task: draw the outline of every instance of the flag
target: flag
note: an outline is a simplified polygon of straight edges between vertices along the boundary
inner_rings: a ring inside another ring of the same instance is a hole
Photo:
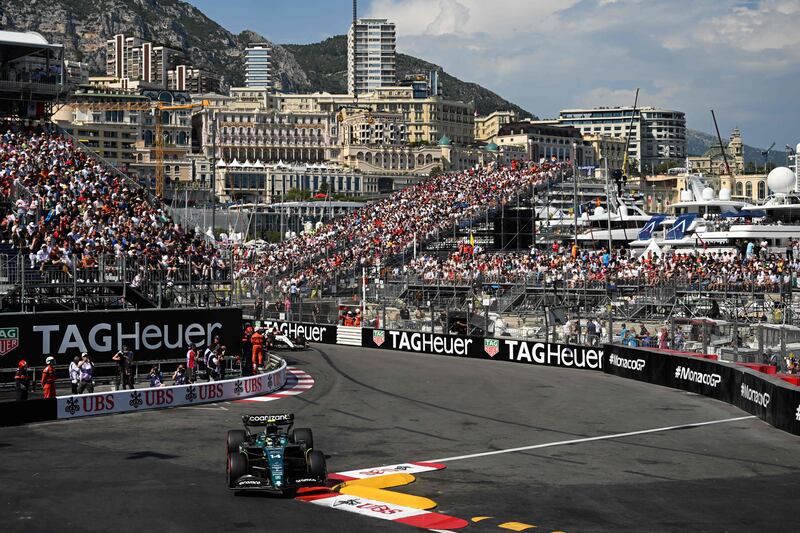
[[[469,243],[471,247],[472,245],[473,249],[475,245],[474,233],[472,232],[470,232]]]

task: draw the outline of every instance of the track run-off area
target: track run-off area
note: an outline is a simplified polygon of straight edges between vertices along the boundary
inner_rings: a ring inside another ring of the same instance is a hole
[[[292,394],[273,393],[269,402],[240,401],[45,423],[0,429],[0,450],[3,454],[0,521],[4,531],[218,531],[247,532],[413,531],[414,517],[425,513],[408,511],[407,522],[384,518],[369,495],[389,491],[398,510],[405,501],[464,523],[460,531],[562,531],[567,533],[609,531],[794,531],[795,511],[791,503],[800,470],[800,439],[774,428],[732,406],[702,396],[592,372],[319,344],[306,352],[283,353],[293,371]],[[297,499],[263,494],[234,495],[225,484],[225,431],[241,427],[242,413],[294,412],[297,426],[313,428],[315,444],[328,456],[328,470],[339,484],[361,478],[395,477],[337,488],[338,492]]]

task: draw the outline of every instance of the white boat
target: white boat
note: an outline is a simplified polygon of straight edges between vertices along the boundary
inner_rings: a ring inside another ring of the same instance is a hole
[[[753,205],[742,208],[742,214],[752,214],[751,223],[734,223],[725,231],[714,231],[703,234],[711,239],[724,238],[740,243],[753,242],[757,249],[762,241],[766,241],[769,251],[776,253],[783,254],[790,242],[800,238],[800,167],[797,156],[793,156],[795,160],[795,170],[785,167],[777,167],[770,172],[767,179],[767,184],[772,193],[762,205]]]
[[[645,212],[639,207],[635,205],[630,205],[618,200],[616,208],[608,212],[602,207],[597,207],[591,215],[587,214],[583,215],[585,229],[577,237],[578,242],[585,244],[594,242],[601,245],[611,240],[613,245],[627,243],[636,238],[645,226],[653,217]]]
[[[713,189],[708,186],[703,175],[697,174],[689,177],[688,181],[689,189],[681,191],[681,201],[670,205],[670,217],[652,217],[650,226],[629,243],[632,249],[640,251],[649,248],[654,243],[662,250],[678,250],[711,252],[729,250],[735,246],[735,239],[724,234],[731,219],[744,214],[744,209],[753,206],[749,202],[732,199],[730,189],[725,188],[721,189],[719,195],[715,196]]]

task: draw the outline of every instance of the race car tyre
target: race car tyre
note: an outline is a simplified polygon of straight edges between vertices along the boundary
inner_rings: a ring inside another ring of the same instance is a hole
[[[290,436],[290,442],[297,444],[303,442],[306,444],[306,449],[313,449],[313,437],[312,430],[308,428],[298,428],[291,431]]]
[[[312,450],[308,456],[308,470],[311,475],[319,480],[324,481],[327,477],[327,472],[326,461],[323,453],[318,450]]]
[[[239,452],[239,448],[240,444],[244,442],[246,438],[246,432],[243,430],[229,430],[227,434],[227,449],[228,453]]]
[[[248,459],[243,453],[228,453],[228,464],[227,468],[228,484],[231,488],[235,487],[237,480],[248,473]]]

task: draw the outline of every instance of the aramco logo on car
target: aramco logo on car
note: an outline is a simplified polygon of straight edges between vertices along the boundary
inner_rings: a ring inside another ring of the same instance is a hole
[[[500,349],[500,343],[499,339],[484,339],[484,351],[491,357],[493,357],[499,353]]]
[[[19,330],[15,327],[8,327],[4,328],[0,328],[0,356],[3,356],[10,352],[19,346]]]
[[[380,346],[384,344],[385,340],[385,331],[383,330],[374,330],[373,333],[373,341],[375,345]]]

